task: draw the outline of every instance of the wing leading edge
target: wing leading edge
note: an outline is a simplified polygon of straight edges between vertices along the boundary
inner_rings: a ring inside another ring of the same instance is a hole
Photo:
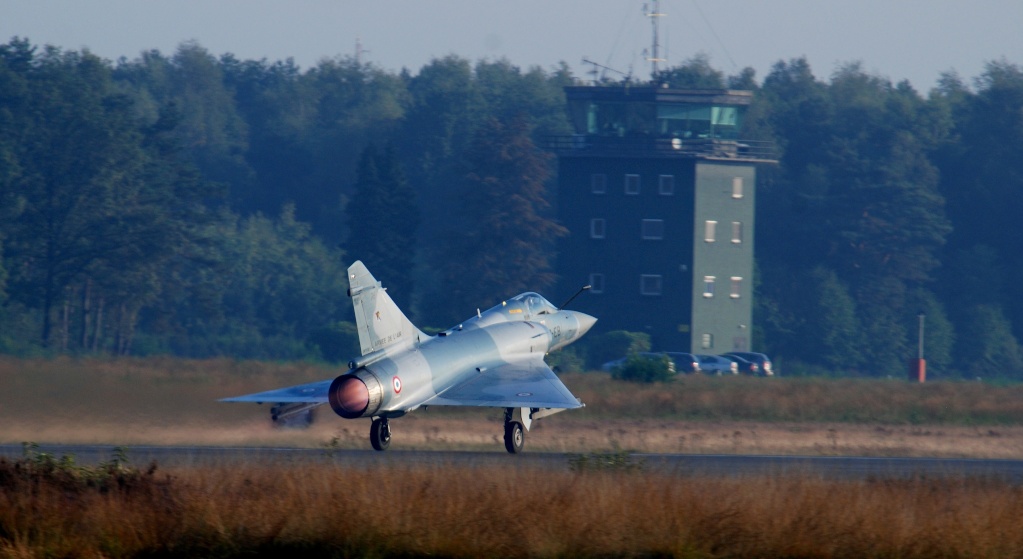
[[[297,403],[312,403],[316,402],[323,403],[328,401],[328,391],[333,379],[300,385],[235,397],[221,399],[220,402]]]
[[[580,408],[581,404],[540,357],[530,361],[511,363],[487,369],[466,381],[422,403],[426,406],[468,406],[514,408],[520,407],[543,408]]]

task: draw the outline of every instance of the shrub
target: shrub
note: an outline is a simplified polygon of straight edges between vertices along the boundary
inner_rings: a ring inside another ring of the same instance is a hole
[[[651,346],[649,334],[638,332],[631,332],[623,330],[616,330],[588,338],[584,338],[583,342],[587,348],[588,364],[590,368],[597,369],[605,362],[614,360],[630,354],[649,351]]]
[[[674,380],[676,372],[673,361],[666,355],[655,357],[645,356],[633,353],[621,366],[615,368],[612,372],[612,378],[619,380],[648,383],[657,382],[665,382]]]

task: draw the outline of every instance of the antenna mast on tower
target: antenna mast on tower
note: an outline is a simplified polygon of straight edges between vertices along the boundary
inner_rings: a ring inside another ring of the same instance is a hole
[[[357,66],[361,66],[363,57],[364,54],[370,52],[363,48],[361,41],[361,37],[357,36],[355,46],[355,61]]]
[[[658,73],[658,63],[668,61],[664,58],[660,58],[659,54],[660,50],[659,31],[659,18],[666,14],[660,12],[659,7],[659,0],[653,0],[653,10],[644,14],[651,19],[653,33],[652,38],[652,43],[651,56],[645,59],[652,63],[652,78]]]

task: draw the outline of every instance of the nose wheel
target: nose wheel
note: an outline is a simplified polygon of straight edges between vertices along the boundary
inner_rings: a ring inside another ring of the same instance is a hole
[[[384,451],[389,447],[391,435],[387,418],[377,418],[372,421],[370,432],[370,441],[374,449],[378,451]]]

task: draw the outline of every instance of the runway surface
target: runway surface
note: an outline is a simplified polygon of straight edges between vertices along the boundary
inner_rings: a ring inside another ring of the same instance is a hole
[[[1000,479],[1018,484],[1023,483],[1023,460],[922,458],[720,455],[650,454],[629,454],[629,462],[642,464],[642,471],[674,474],[707,476],[810,475],[827,479],[850,479],[951,478],[982,477]],[[579,460],[580,455],[570,454],[527,452],[515,456],[502,452],[418,451],[327,450],[323,449],[216,447],[131,446],[125,449],[132,464],[145,465],[154,460],[163,467],[246,464],[271,464],[334,463],[356,467],[411,464],[420,465],[437,465],[529,467],[568,469]],[[79,464],[96,464],[114,457],[115,447],[104,445],[40,445],[36,451],[54,456],[72,455]],[[23,456],[23,446],[18,444],[0,445],[0,456],[11,459]],[[601,455],[589,456],[598,460]]]

